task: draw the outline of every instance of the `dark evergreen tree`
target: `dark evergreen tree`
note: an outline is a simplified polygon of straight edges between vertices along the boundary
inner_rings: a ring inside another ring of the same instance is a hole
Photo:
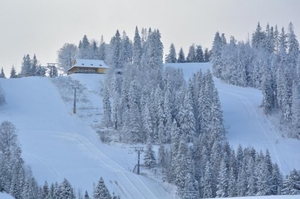
[[[106,57],[107,53],[106,50],[106,46],[107,46],[103,39],[103,36],[101,36],[100,44],[99,49],[99,59],[102,60],[106,61],[107,55]]]
[[[178,57],[177,62],[180,63],[184,63],[185,61],[185,56],[182,48],[181,47],[178,55]]]
[[[143,51],[142,47],[142,43],[141,38],[139,34],[138,27],[136,27],[135,32],[134,40],[133,45],[133,52],[132,50],[133,56],[133,64],[139,67],[140,65]]]
[[[6,78],[3,68],[3,66],[1,69],[0,78]]]
[[[204,62],[205,61],[204,58],[204,54],[202,48],[202,46],[201,45],[197,45],[196,48],[195,62]]]
[[[14,66],[12,66],[10,74],[10,78],[17,78],[17,76]]]
[[[208,49],[209,48],[205,48],[204,53],[204,62],[209,62],[210,58],[210,53]]]
[[[196,62],[196,54],[195,45],[193,44],[189,47],[189,51],[186,59],[186,62]]]
[[[165,61],[167,63],[176,63],[177,61],[176,56],[176,52],[174,44],[172,43],[169,49],[169,54],[166,56]]]
[[[30,75],[31,61],[29,54],[27,54],[27,55],[23,57],[23,60],[21,68],[21,75],[24,76],[28,76]]]

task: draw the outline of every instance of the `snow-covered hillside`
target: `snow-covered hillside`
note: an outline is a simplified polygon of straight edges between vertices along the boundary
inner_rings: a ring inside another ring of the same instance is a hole
[[[23,154],[26,163],[32,167],[33,173],[41,186],[46,179],[49,184],[56,181],[60,183],[64,177],[68,179],[75,188],[80,188],[82,192],[86,190],[92,195],[93,183],[97,183],[102,176],[109,189],[124,198],[174,198],[174,192],[169,185],[131,172],[137,161],[135,154],[129,154],[129,148],[117,144],[112,146],[101,143],[95,131],[99,126],[102,116],[102,99],[100,95],[100,90],[104,76],[94,75],[81,75],[77,74],[66,77],[59,77],[54,80],[48,78],[32,77],[17,79],[0,79],[0,83],[6,95],[7,104],[0,108],[0,121],[7,120],[15,124],[19,131],[19,139],[22,146]],[[273,160],[278,163],[285,175],[293,168],[300,169],[300,157],[297,153],[300,149],[300,141],[283,137],[269,119],[263,113],[259,106],[262,99],[261,91],[250,88],[242,88],[226,84],[215,78],[215,83],[219,93],[222,106],[227,134],[230,144],[236,148],[240,144],[245,147],[251,145],[256,149],[269,150]],[[210,63],[184,64],[167,64],[173,67],[182,67],[186,80],[195,72],[200,69],[205,70],[210,69]],[[77,87],[77,114],[72,114],[74,90],[73,86]],[[277,199],[289,198],[285,196]]]
[[[247,88],[239,87],[227,84],[214,77],[214,81],[219,93],[224,119],[224,123],[227,133],[227,137],[231,145],[236,149],[240,143],[243,147],[252,146],[257,150],[264,150],[268,149],[272,157],[272,160],[278,164],[283,174],[288,174],[293,168],[300,169],[300,157],[298,153],[300,150],[300,140],[287,138],[282,135],[276,127],[277,125],[273,124],[270,119],[265,115],[260,107],[262,100],[262,94],[260,90],[252,88]],[[211,68],[211,63],[205,63],[201,64],[197,63],[187,63],[183,64],[166,64],[166,66],[177,67],[182,67],[186,80],[194,73],[200,69],[203,70],[207,70]]]
[[[76,189],[80,188],[83,193],[86,189],[91,195],[93,190],[93,183],[97,183],[101,176],[104,180],[111,193],[113,191],[122,198],[173,198],[165,190],[163,184],[155,181],[144,176],[135,174],[130,171],[136,163],[135,154],[128,154],[128,148],[118,147],[112,147],[101,143],[98,136],[93,129],[89,127],[88,121],[83,121],[77,114],[73,116],[72,111],[60,95],[57,88],[49,78],[31,77],[18,79],[5,79],[0,82],[5,92],[7,104],[1,108],[0,121],[7,120],[15,124],[19,131],[19,139],[22,146],[23,154],[26,163],[32,167],[33,173],[41,186],[47,179],[48,183],[57,182],[61,182],[66,177]],[[87,96],[88,100],[92,101],[91,106],[102,102],[99,95],[97,100],[94,94],[95,99],[91,99]],[[94,76],[86,76],[86,78],[90,78]],[[80,107],[80,101],[78,101],[78,107]],[[85,93],[89,96],[89,91]],[[82,110],[78,108],[78,113]],[[95,79],[94,83],[99,80]]]

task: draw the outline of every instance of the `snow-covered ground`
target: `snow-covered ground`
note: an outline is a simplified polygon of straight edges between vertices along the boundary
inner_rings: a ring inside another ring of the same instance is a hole
[[[262,100],[262,94],[260,90],[248,87],[246,88],[230,85],[223,82],[219,78],[214,78],[215,85],[219,93],[224,119],[224,124],[227,131],[227,137],[231,145],[236,149],[240,143],[243,147],[252,146],[257,150],[264,150],[268,149],[272,157],[272,160],[278,164],[283,174],[287,174],[294,168],[300,171],[300,157],[299,153],[300,149],[300,140],[287,138],[281,134],[276,126],[279,126],[270,122],[277,120],[272,120],[265,115],[260,107]],[[191,77],[191,75],[200,69],[205,71],[212,68],[210,63],[187,63],[183,64],[166,64],[166,66],[177,67],[182,67],[186,80]]]
[[[13,197],[5,193],[0,192],[0,199],[13,199]]]
[[[100,95],[100,91],[104,75],[81,75],[77,74],[52,80],[48,78],[32,77],[17,79],[0,79],[0,83],[6,95],[7,104],[0,108],[0,122],[7,120],[15,124],[19,131],[19,139],[22,146],[23,156],[27,164],[32,167],[33,173],[41,186],[46,179],[49,184],[56,181],[60,183],[64,177],[68,179],[75,188],[80,188],[83,193],[86,189],[92,195],[93,183],[97,183],[100,177],[104,178],[106,184],[111,192],[113,191],[122,198],[174,198],[174,189],[169,185],[131,172],[137,161],[135,153],[129,155],[129,147],[116,144],[112,146],[101,143],[95,130],[99,127],[102,115],[102,99]],[[250,88],[242,88],[226,84],[215,78],[215,84],[218,89],[223,110],[225,127],[228,132],[227,136],[232,146],[236,148],[240,144],[245,147],[250,145],[259,150],[264,150],[268,148],[273,160],[278,163],[285,175],[293,168],[300,169],[300,157],[298,153],[300,149],[300,141],[283,137],[265,115],[259,107],[262,97],[261,91]],[[186,80],[199,69],[205,70],[210,69],[211,64],[167,64],[173,67],[182,67]],[[74,85],[77,89],[77,114],[72,113],[73,105]],[[293,199],[298,197],[290,197],[284,196],[277,199],[289,198]],[[266,199],[261,196],[256,199]]]
[[[78,109],[76,115],[72,114],[72,110],[73,100],[70,107],[62,98],[57,88],[49,78],[31,77],[17,79],[9,79],[1,80],[0,82],[6,95],[7,104],[1,108],[0,115],[0,121],[7,120],[15,124],[19,131],[19,139],[22,146],[23,154],[26,163],[31,166],[34,175],[41,186],[46,180],[51,183],[56,181],[60,183],[66,177],[75,188],[80,188],[82,193],[86,190],[92,195],[93,183],[97,183],[101,176],[104,180],[111,193],[113,191],[122,198],[174,198],[165,190],[168,186],[141,175],[136,175],[130,171],[137,162],[135,154],[128,154],[129,147],[113,147],[100,142],[99,137],[89,125],[89,121],[82,120],[78,115],[80,111],[93,112],[94,105],[98,103],[100,108],[101,103],[101,99],[99,95],[97,100],[94,93],[92,100],[87,96],[89,102],[84,101],[84,103],[92,105],[91,109]],[[94,78],[94,83],[98,81],[95,77],[86,75],[84,78]],[[78,107],[81,107],[80,95],[78,92]],[[89,90],[84,93],[89,96]]]

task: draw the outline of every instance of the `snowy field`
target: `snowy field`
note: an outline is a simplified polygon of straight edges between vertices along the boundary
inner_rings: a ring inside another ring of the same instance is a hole
[[[22,146],[23,154],[26,163],[31,166],[34,175],[41,186],[47,180],[49,184],[56,181],[60,183],[66,177],[76,189],[80,188],[83,193],[86,189],[91,196],[93,188],[93,183],[97,183],[102,176],[109,190],[124,198],[174,198],[174,190],[172,186],[131,172],[137,161],[135,154],[129,154],[129,146],[102,144],[96,132],[102,117],[102,100],[100,93],[104,75],[81,75],[77,74],[52,80],[48,78],[32,77],[17,79],[0,79],[0,83],[6,95],[7,104],[0,108],[0,121],[8,120],[15,124],[19,131],[19,140]],[[226,84],[215,78],[215,83],[219,93],[224,115],[224,121],[227,132],[227,136],[231,145],[235,148],[240,144],[245,147],[250,145],[259,150],[269,149],[273,161],[277,162],[285,175],[293,168],[300,169],[300,141],[291,139],[281,136],[277,129],[263,113],[259,106],[262,99],[261,91],[250,88],[242,88]],[[182,67],[186,80],[199,69],[206,70],[211,68],[210,64],[199,64],[170,64],[174,67]],[[72,113],[73,104],[74,86],[77,86],[77,114]],[[271,198],[282,199],[290,199],[299,198],[299,196],[272,197],[253,197],[257,199],[267,199]]]

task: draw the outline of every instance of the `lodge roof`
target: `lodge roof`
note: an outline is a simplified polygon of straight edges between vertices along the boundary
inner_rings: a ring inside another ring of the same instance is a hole
[[[70,70],[75,67],[79,67],[94,68],[109,68],[104,62],[103,60],[99,60],[85,59],[76,59],[73,66],[68,70]]]

